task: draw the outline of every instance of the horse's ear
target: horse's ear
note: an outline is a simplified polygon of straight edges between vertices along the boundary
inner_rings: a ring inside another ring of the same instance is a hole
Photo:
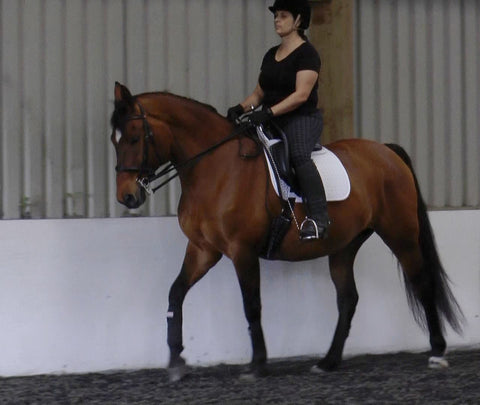
[[[124,86],[118,82],[115,82],[115,88],[114,92],[115,96],[115,101],[123,101],[128,103],[131,104],[133,97],[128,89]]]

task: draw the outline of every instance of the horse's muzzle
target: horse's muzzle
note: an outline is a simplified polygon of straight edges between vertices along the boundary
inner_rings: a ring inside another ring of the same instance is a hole
[[[145,192],[143,189],[139,189],[138,193],[132,194],[130,193],[124,194],[122,199],[120,202],[130,209],[134,209],[139,207],[145,202],[146,196]]]

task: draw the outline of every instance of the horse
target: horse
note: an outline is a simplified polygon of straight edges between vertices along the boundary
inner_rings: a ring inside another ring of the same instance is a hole
[[[139,207],[146,200],[146,180],[162,166],[169,163],[166,173],[175,169],[180,181],[181,193],[178,208],[178,222],[188,241],[181,271],[169,290],[167,320],[167,339],[170,355],[168,369],[171,381],[181,380],[187,372],[186,362],[182,357],[182,306],[187,293],[224,255],[232,261],[241,288],[244,310],[251,337],[252,357],[246,374],[257,377],[267,374],[267,351],[261,323],[260,271],[259,258],[273,218],[281,212],[282,204],[269,179],[264,156],[253,152],[248,159],[238,151],[248,146],[235,126],[212,107],[195,100],[165,92],[150,92],[133,96],[126,86],[115,82],[111,139],[117,155],[116,178],[116,195],[118,202],[131,209]],[[271,260],[299,261],[328,256],[330,274],[337,293],[338,320],[331,345],[326,355],[312,369],[315,373],[338,369],[359,298],[354,279],[353,266],[355,257],[362,244],[375,232],[393,252],[403,273],[408,300],[415,319],[429,333],[431,352],[428,362],[430,368],[448,367],[444,334],[445,320],[456,332],[461,333],[463,314],[449,286],[449,279],[440,261],[427,211],[411,161],[405,150],[398,145],[355,138],[333,142],[326,145],[343,163],[351,182],[351,190],[347,199],[328,203],[328,214],[332,221],[327,238],[313,241],[300,241],[297,227],[291,226]],[[305,216],[304,204],[295,204],[294,215],[301,218]]]

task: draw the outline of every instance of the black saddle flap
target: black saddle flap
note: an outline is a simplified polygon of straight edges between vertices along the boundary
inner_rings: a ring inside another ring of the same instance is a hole
[[[272,121],[265,132],[265,133],[269,139],[276,139],[280,141],[270,147],[270,151],[273,158],[277,167],[280,177],[287,182],[291,187],[295,180],[295,176],[292,168],[290,162],[290,156],[288,142],[285,134],[279,126]]]

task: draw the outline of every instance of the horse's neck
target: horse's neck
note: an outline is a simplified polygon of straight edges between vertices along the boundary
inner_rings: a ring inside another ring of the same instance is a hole
[[[174,145],[172,151],[176,155],[171,157],[178,163],[191,158],[225,138],[231,130],[231,125],[222,117],[205,106],[198,102],[173,95],[160,93],[157,97],[156,111],[161,111],[162,115],[166,116],[172,133]]]
[[[174,96],[165,96],[155,105],[150,106],[163,115],[172,135],[170,150],[172,161],[178,167],[185,164],[179,171],[182,194],[179,211],[179,215],[190,215],[193,210],[212,209],[220,214],[227,207],[231,207],[234,200],[245,195],[245,189],[249,191],[249,196],[258,201],[264,201],[265,167],[261,159],[242,159],[239,153],[252,151],[251,155],[256,157],[256,145],[245,139],[246,144],[238,144],[239,140],[232,140],[222,143],[234,129],[231,123],[205,106],[195,102]],[[252,179],[262,187],[258,186],[254,190],[248,190],[252,186]],[[202,154],[215,146],[215,152]]]
[[[240,164],[238,141],[230,140],[224,143],[228,136],[233,133],[235,127],[223,117],[206,106],[195,101],[167,94],[163,99],[164,106],[157,106],[157,110],[168,114],[173,137],[172,158],[173,163],[180,165],[193,159],[195,163],[186,165],[193,170],[180,170],[181,185],[187,184],[193,188],[193,182],[201,187],[204,185],[204,180],[208,179],[209,183],[217,181],[222,182],[228,179],[238,181],[237,176],[244,177],[241,170],[237,170]],[[211,151],[211,147],[215,149],[215,160],[206,158],[212,155],[204,152]]]

